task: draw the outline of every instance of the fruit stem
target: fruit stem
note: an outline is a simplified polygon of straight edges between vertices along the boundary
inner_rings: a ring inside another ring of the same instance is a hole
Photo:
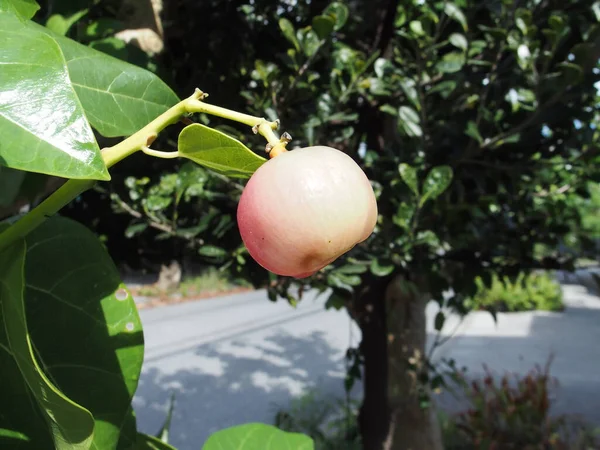
[[[242,113],[218,106],[206,103],[202,100],[208,95],[196,88],[195,94],[184,101],[185,105],[186,111],[192,113],[204,113],[220,117],[241,123],[250,126],[255,134],[260,134],[274,147],[281,144],[280,139],[273,131],[279,127],[279,121],[269,122],[264,118]]]

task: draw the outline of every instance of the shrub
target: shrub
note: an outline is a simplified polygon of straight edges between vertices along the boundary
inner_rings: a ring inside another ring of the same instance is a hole
[[[600,444],[588,426],[567,416],[552,418],[549,413],[551,404],[550,391],[557,381],[550,377],[548,363],[543,371],[539,366],[522,377],[506,374],[498,380],[486,367],[486,374],[483,379],[469,381],[464,375],[460,374],[454,377],[468,402],[468,409],[455,416],[446,418],[443,422],[444,441],[447,450],[494,449],[499,450],[509,449],[522,450],[584,450],[597,448]]]
[[[507,276],[501,278],[497,275],[493,274],[490,286],[486,286],[480,277],[476,281],[478,291],[471,301],[474,308],[479,309],[512,312],[536,310],[551,311],[560,311],[564,309],[562,298],[562,291],[560,286],[553,277],[546,273],[522,273],[513,279]]]

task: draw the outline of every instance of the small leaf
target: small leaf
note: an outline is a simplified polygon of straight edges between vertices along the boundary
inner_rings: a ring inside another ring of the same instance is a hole
[[[223,133],[200,124],[193,124],[188,126],[180,133],[178,141],[178,150],[180,155],[208,168],[231,177],[244,178],[249,178],[266,160],[254,153],[238,140],[234,139]]]
[[[466,38],[463,34],[457,33],[452,33],[449,38],[449,42],[454,46],[458,48],[466,51],[468,47],[468,42]]]
[[[124,233],[127,238],[131,238],[147,229],[148,225],[147,223],[139,223],[131,225],[125,230],[125,233]]]
[[[296,50],[301,51],[300,46],[298,41],[296,37],[294,28],[292,24],[288,19],[283,18],[279,20],[279,26],[286,39],[292,43],[296,49]]]
[[[221,430],[211,435],[202,448],[202,450],[278,450],[286,449],[303,450],[314,450],[314,442],[308,437],[300,434],[285,432],[273,426],[256,423],[251,423]]]
[[[168,444],[171,425],[172,417],[174,411],[175,401],[175,394],[172,394],[170,398],[168,411],[163,425],[158,433],[156,437],[163,443]]]
[[[450,2],[446,2],[444,6],[444,12],[451,18],[456,21],[462,26],[464,31],[468,31],[468,27],[467,20],[462,10],[454,3]]]
[[[329,309],[332,308],[336,310],[340,310],[345,307],[348,298],[336,290],[334,290],[330,295],[327,300],[325,304],[325,309]]]
[[[381,264],[378,259],[374,259],[370,265],[370,269],[372,274],[379,277],[383,277],[388,275],[392,273],[394,269],[394,265],[390,263],[386,264]]]
[[[312,27],[318,35],[320,39],[324,39],[330,36],[334,29],[335,23],[334,19],[330,16],[324,15],[316,16],[312,19]]]
[[[345,24],[348,18],[349,14],[348,8],[344,4],[336,2],[332,2],[334,3],[329,4],[325,10],[324,9],[324,14],[329,15],[333,17],[335,21],[335,27],[334,27],[336,31],[340,30]]]
[[[439,311],[436,315],[434,321],[434,327],[436,331],[441,331],[443,328],[445,321],[445,316],[443,312]]]
[[[419,196],[419,191],[417,173],[416,169],[409,165],[410,164],[402,163],[398,166],[399,173],[402,179],[406,184],[413,192],[415,196]]]
[[[600,1],[597,1],[592,4],[591,8],[595,16],[597,22],[600,22]]]
[[[478,129],[478,127],[475,122],[471,121],[468,121],[467,126],[465,132],[465,134],[471,137],[477,141],[480,144],[484,141]]]
[[[423,22],[416,20],[409,22],[409,27],[412,32],[417,36],[423,36],[425,33],[422,23]]]
[[[16,15],[19,19],[24,20],[31,19],[40,8],[39,4],[34,0],[0,0],[0,13],[5,12],[10,12]]]
[[[437,62],[436,67],[440,72],[445,73],[454,73],[460,71],[466,62],[466,58],[464,54],[465,53],[451,52],[444,55],[441,60]]]
[[[398,206],[396,214],[393,217],[393,223],[403,229],[408,230],[410,227],[410,223],[414,213],[415,207],[404,202],[403,202]]]
[[[225,257],[227,255],[227,251],[225,249],[218,247],[210,245],[205,245],[201,247],[200,247],[198,251],[200,255],[212,258],[217,258],[217,259]]]
[[[422,136],[422,130],[420,125],[420,118],[417,112],[413,108],[406,106],[401,106],[398,111],[398,123],[401,129],[409,136],[414,137],[418,137]]]
[[[432,168],[423,182],[423,195],[420,201],[421,206],[429,199],[433,200],[444,192],[450,185],[452,180],[453,174],[452,168],[448,166],[439,166]]]
[[[80,19],[87,14],[88,10],[84,9],[73,14],[67,17],[57,14],[50,16],[46,23],[46,27],[52,31],[60,35],[66,35],[70,28]]]

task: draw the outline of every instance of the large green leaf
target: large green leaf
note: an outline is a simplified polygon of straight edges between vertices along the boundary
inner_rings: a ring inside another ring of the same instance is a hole
[[[256,423],[252,423],[221,430],[211,435],[202,448],[202,450],[280,450],[284,449],[289,450],[314,450],[314,443],[309,437],[295,433],[287,433],[273,426]]]
[[[161,80],[155,75],[148,71],[100,52],[62,36],[57,35],[38,25],[30,25],[47,33],[60,47],[67,65],[70,79],[91,124],[102,135],[108,137],[124,136],[133,134],[179,101],[177,95]]]
[[[64,395],[50,380],[42,369],[34,353],[35,348],[28,331],[24,302],[26,242],[20,241],[5,249],[0,255],[0,299],[6,343],[4,350],[10,353],[16,362],[21,374],[49,425],[56,450],[89,450],[93,438],[94,420],[91,413]],[[36,420],[34,416],[29,420]],[[11,415],[9,409],[7,415]]]
[[[0,133],[2,140],[0,147],[0,164],[18,169],[72,178],[110,179],[91,128],[85,117],[84,110],[69,78],[64,56],[56,42],[39,27],[31,22],[21,22],[14,14],[0,13]]]
[[[102,244],[94,234],[83,226],[66,218],[56,217],[47,221],[27,237],[28,250],[25,268],[26,278],[26,311],[30,334],[50,379],[71,399],[89,410],[95,418],[94,440],[91,449],[105,450],[130,448],[136,441],[137,435],[135,419],[130,406],[139,378],[143,357],[143,339],[141,323],[132,297],[122,284],[117,270]]]
[[[24,20],[31,19],[40,8],[39,4],[34,0],[0,0],[0,13],[5,12],[10,12],[17,15],[19,18]]]
[[[188,126],[180,133],[178,141],[178,150],[180,155],[208,168],[231,177],[249,178],[266,160],[254,153],[239,141],[223,133],[200,124],[193,124]]]

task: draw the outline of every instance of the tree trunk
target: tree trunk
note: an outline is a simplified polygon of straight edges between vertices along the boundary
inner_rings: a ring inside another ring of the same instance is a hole
[[[433,402],[430,398],[429,407],[422,407],[421,400],[423,394],[430,396],[431,392],[426,385],[419,381],[419,374],[426,370],[426,322],[425,307],[430,297],[425,293],[418,292],[415,284],[410,284],[399,276],[390,283],[386,292],[386,299],[388,342],[387,352],[388,358],[388,400],[391,413],[391,423],[387,450],[443,450],[441,431]]]
[[[364,450],[443,450],[440,428],[434,407],[422,408],[419,393],[428,390],[418,382],[418,375],[423,368],[426,341],[425,316],[426,295],[407,289],[408,284],[403,277],[397,277],[392,280],[382,279],[375,280],[358,293],[355,315],[362,332],[361,352],[364,358],[364,397],[359,416],[359,424]]]

